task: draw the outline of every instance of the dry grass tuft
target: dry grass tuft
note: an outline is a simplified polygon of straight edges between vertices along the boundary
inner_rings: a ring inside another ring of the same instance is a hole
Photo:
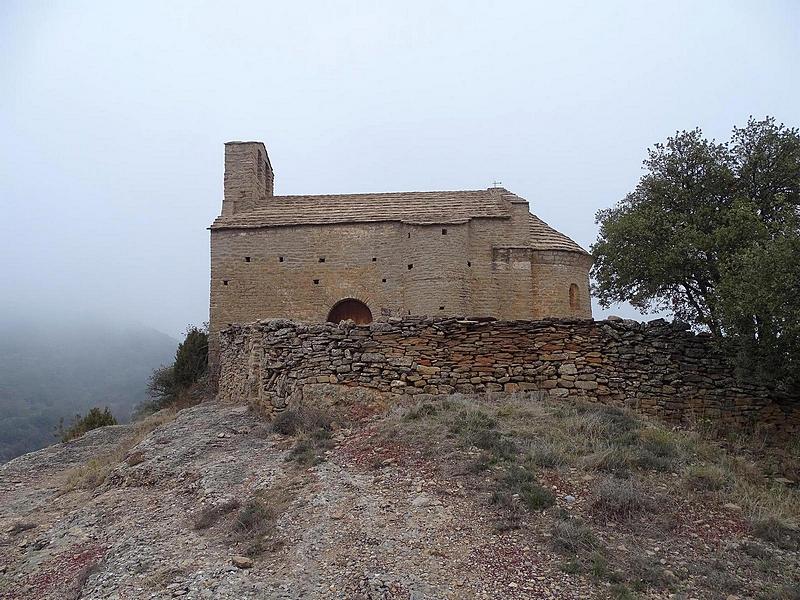
[[[294,497],[296,489],[296,482],[291,482],[287,485],[256,492],[241,507],[233,520],[232,531],[234,541],[244,546],[245,555],[255,557],[267,551],[273,551],[279,548],[282,544],[279,538],[276,525],[279,518],[285,513]]]
[[[634,479],[621,479],[609,477],[600,481],[594,491],[593,508],[611,517],[619,519],[627,519],[638,514],[655,510],[655,501],[646,494],[639,483]]]
[[[215,524],[221,517],[233,511],[238,509],[241,505],[238,500],[234,499],[222,503],[209,506],[203,508],[194,516],[192,524],[192,529],[196,530],[200,530],[208,528]]]
[[[730,473],[724,469],[714,464],[696,464],[688,467],[684,474],[684,482],[689,489],[697,491],[717,491],[725,489],[731,486],[733,479]]]
[[[557,519],[553,524],[551,531],[551,545],[556,551],[569,554],[583,554],[600,548],[600,542],[586,523],[578,518]]]
[[[328,430],[332,430],[333,416],[328,412],[318,408],[302,406],[295,409],[288,409],[279,413],[273,418],[272,425],[273,431],[282,435],[294,435],[300,432],[305,432],[314,431],[319,429]]]
[[[800,531],[796,525],[777,515],[769,513],[752,519],[752,531],[756,536],[781,548],[788,550],[800,550]]]
[[[131,449],[137,445],[150,433],[157,428],[175,419],[177,412],[175,408],[161,410],[135,423],[132,428],[113,449],[101,455],[91,459],[86,463],[67,470],[62,476],[61,493],[65,493],[76,490],[92,490],[103,484],[111,471],[128,456]]]
[[[529,511],[536,511],[548,508],[555,504],[555,496],[549,489],[545,488],[538,483],[533,473],[523,467],[516,464],[510,464],[498,482],[492,497],[492,503],[508,506],[516,500]]]
[[[332,413],[318,408],[301,406],[295,409],[288,409],[275,416],[271,425],[273,431],[282,435],[296,437],[296,442],[286,458],[305,467],[314,466],[326,460],[326,453],[334,446],[331,438],[336,420]]]
[[[704,593],[746,586],[747,574],[765,576],[765,589],[774,589],[773,597],[794,597],[784,575],[776,575],[776,564],[786,569],[785,551],[800,548],[800,494],[796,488],[773,482],[775,457],[788,457],[786,465],[800,464],[800,443],[776,453],[764,445],[732,450],[732,446],[704,436],[703,432],[670,427],[620,408],[547,399],[535,394],[498,395],[484,398],[455,395],[399,407],[381,424],[386,444],[398,440],[419,450],[425,458],[459,475],[473,478],[468,484],[491,500],[498,529],[524,527],[528,512],[551,507],[552,492],[539,484],[539,472],[549,470],[548,479],[566,481],[591,491],[567,509],[549,509],[540,518],[551,522],[551,544],[557,551],[572,556],[563,569],[601,581],[612,597],[632,598],[658,591],[687,592],[686,576]],[[695,496],[698,513],[732,502],[742,508],[742,515],[750,521],[752,534],[765,541],[752,544],[759,558],[743,550],[715,570],[705,563],[702,572],[690,573],[646,553],[655,539],[663,547],[676,542],[677,507],[686,507],[687,496]],[[585,518],[562,518],[572,512]],[[647,539],[643,549],[630,548]],[[736,443],[746,444],[743,436]]]

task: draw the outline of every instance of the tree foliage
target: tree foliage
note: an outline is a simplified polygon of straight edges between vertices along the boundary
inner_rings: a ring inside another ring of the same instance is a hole
[[[148,392],[153,401],[139,407],[139,412],[153,412],[174,404],[189,394],[192,388],[205,379],[208,367],[208,334],[206,329],[190,325],[186,332],[184,341],[179,344],[174,361],[171,365],[163,366],[154,370],[148,384]]]
[[[721,143],[703,138],[701,130],[683,131],[650,149],[644,165],[646,171],[633,191],[614,207],[597,212],[600,234],[592,249],[595,259],[593,271],[595,293],[602,306],[626,300],[641,311],[664,310],[700,329],[708,330],[738,355],[740,366],[795,394],[800,386],[800,176],[800,132],[769,119],[750,119],[744,128],[735,127],[729,142]]]
[[[63,420],[59,425],[58,430],[58,434],[63,442],[79,437],[89,431],[101,427],[118,424],[108,407],[103,410],[93,406],[85,416],[76,415],[71,426],[65,430],[63,424]]]

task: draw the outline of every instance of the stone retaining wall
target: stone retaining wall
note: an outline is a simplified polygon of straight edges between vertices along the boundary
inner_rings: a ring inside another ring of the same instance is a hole
[[[541,390],[556,398],[573,398],[629,407],[674,422],[708,419],[739,429],[757,424],[786,434],[800,433],[800,412],[795,404],[781,403],[761,386],[737,381],[728,363],[713,349],[708,335],[695,335],[684,327],[661,320],[645,323],[630,321],[557,320],[480,322],[456,318],[438,319],[408,317],[358,326],[349,322],[306,325],[283,320],[264,321],[230,327],[221,333],[219,396],[223,400],[256,404],[269,411],[281,410],[311,394],[313,387],[334,385],[361,388],[398,396]]]

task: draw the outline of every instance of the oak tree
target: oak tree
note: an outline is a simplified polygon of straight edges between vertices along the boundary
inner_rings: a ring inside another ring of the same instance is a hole
[[[642,312],[666,311],[700,329],[707,330],[736,355],[741,368],[795,395],[800,387],[800,132],[768,117],[760,121],[751,117],[744,128],[735,127],[728,143],[705,139],[700,129],[680,132],[649,150],[644,173],[634,190],[615,206],[598,212],[599,236],[592,249],[595,260],[593,270],[594,292],[603,307],[626,300]]]

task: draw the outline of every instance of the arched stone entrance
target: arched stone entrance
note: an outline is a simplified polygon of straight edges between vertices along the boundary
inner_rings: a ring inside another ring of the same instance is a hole
[[[371,323],[373,319],[371,311],[366,304],[358,300],[351,298],[346,298],[334,304],[329,313],[327,319],[328,322],[338,323],[348,319],[352,320],[357,324],[366,324]]]

